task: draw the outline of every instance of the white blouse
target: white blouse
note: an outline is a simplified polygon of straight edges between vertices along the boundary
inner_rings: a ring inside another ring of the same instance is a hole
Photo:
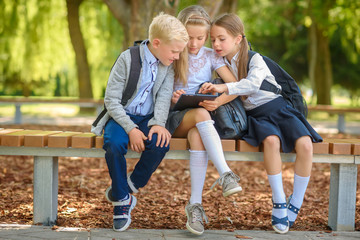
[[[176,81],[174,85],[174,91],[182,89],[185,90],[186,93],[191,94],[195,93],[198,89],[200,84],[201,84],[212,79],[212,72],[223,66],[225,66],[225,62],[223,58],[217,55],[213,49],[205,47],[202,47],[199,51],[197,55],[189,54],[189,69],[187,85],[185,87],[180,81]]]
[[[268,81],[276,86],[281,89],[281,86],[276,82],[275,78],[271,73],[265,62],[260,54],[256,53],[250,60],[249,69],[247,77],[240,80],[241,81],[230,83],[226,83],[228,89],[229,95],[240,95],[247,96],[241,100],[243,100],[244,108],[247,110],[251,110],[272,100],[282,95],[276,94],[272,92],[261,90],[259,89],[264,79]],[[238,54],[237,54],[231,59],[231,63],[228,62],[226,58],[225,59],[226,64],[238,79],[238,74],[237,63],[236,59]]]

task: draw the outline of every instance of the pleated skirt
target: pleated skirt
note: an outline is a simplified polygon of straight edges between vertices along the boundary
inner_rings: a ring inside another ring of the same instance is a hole
[[[247,111],[248,127],[248,132],[243,137],[248,143],[254,146],[259,146],[265,138],[271,135],[277,135],[280,139],[283,152],[292,152],[295,146],[295,143],[297,139],[303,136],[310,136],[313,142],[322,142],[322,137],[315,131],[302,114],[287,103],[282,96],[275,99],[254,109]]]

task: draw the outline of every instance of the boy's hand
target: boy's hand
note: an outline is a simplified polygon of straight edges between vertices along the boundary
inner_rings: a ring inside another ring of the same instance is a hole
[[[139,153],[145,150],[145,146],[144,141],[148,139],[147,138],[142,131],[137,128],[133,128],[129,133],[130,146],[131,150],[132,150]]]
[[[201,93],[220,93],[227,92],[228,90],[226,84],[220,84],[204,83],[201,87],[199,91]]]
[[[173,91],[173,95],[171,100],[174,105],[178,100],[181,95],[185,93],[187,93],[182,89],[178,90],[177,89],[174,93]]]
[[[162,148],[165,144],[166,148],[168,146],[170,142],[171,136],[170,132],[165,128],[161,126],[157,125],[153,125],[155,126],[152,126],[149,132],[148,136],[149,140],[151,140],[154,133],[157,133],[158,136],[157,139],[156,145],[158,148],[159,144]]]

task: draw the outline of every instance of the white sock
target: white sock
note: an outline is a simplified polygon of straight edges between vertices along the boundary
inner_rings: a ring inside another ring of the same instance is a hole
[[[200,203],[201,205],[202,201],[202,193],[205,180],[208,162],[208,157],[206,151],[201,151],[189,150],[190,154],[190,165],[191,187],[191,191],[190,204]]]
[[[199,132],[204,146],[209,156],[217,170],[221,177],[225,172],[227,172],[231,171],[226,162],[225,159],[222,147],[221,140],[214,126],[214,121],[212,120],[208,120],[206,121],[200,122],[196,124],[196,126]]]
[[[302,205],[304,197],[310,178],[310,176],[306,177],[302,177],[297,175],[298,174],[294,174],[294,178],[293,193],[290,203],[299,209]],[[297,216],[295,213],[289,210],[288,209],[288,213],[289,221],[295,221]]]
[[[279,174],[273,175],[268,175],[268,180],[272,190],[272,198],[274,203],[286,203],[286,199],[285,194],[283,188],[282,175],[281,171]],[[273,208],[272,211],[272,215],[273,215],[278,218],[283,218],[287,216],[287,210],[286,208],[282,209],[277,209]],[[285,230],[286,226],[277,223],[276,227],[281,230]]]

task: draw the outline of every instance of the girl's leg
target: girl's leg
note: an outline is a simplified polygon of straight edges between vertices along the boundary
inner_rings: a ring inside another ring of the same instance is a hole
[[[210,158],[213,162],[220,175],[222,175],[226,172],[230,172],[231,171],[226,162],[223,152],[220,138],[214,126],[209,113],[206,109],[202,108],[196,108],[198,109],[193,109],[187,112],[184,117],[183,120],[172,136],[179,137],[184,137],[184,133],[188,133],[190,130],[196,126],[201,137],[201,139],[190,143],[191,149],[194,150],[196,149],[192,147],[200,144],[204,146]]]
[[[190,167],[191,187],[191,191],[190,204],[194,204],[197,203],[202,204],[202,194],[207,170],[208,160],[207,152],[205,151],[201,141],[201,138],[196,128],[192,128],[188,133],[188,140],[190,143]]]
[[[290,199],[288,209],[288,215],[291,226],[296,219],[298,212],[302,205],[304,196],[305,194],[310,177],[312,165],[312,159],[313,151],[311,138],[308,136],[303,136],[297,140],[295,145],[296,153],[295,167],[294,180],[293,193]]]
[[[198,110],[194,109],[186,113],[181,124],[179,126],[173,135],[177,137],[184,137],[184,134],[187,134],[187,138],[190,144],[190,166],[191,188],[191,195],[189,203],[185,206],[185,212],[187,217],[187,221],[186,226],[189,231],[200,236],[204,231],[203,217],[207,223],[207,218],[202,205],[202,195],[206,174],[208,162],[208,156],[202,143],[200,135],[198,131],[195,126],[197,121],[202,121],[205,119],[210,118],[209,114],[205,115],[198,114]]]
[[[263,142],[264,150],[264,162],[266,171],[268,175],[269,184],[270,184],[272,191],[273,208],[272,211],[272,219],[279,219],[274,222],[274,220],[272,224],[275,231],[281,233],[285,233],[288,231],[287,214],[286,202],[286,198],[283,187],[281,168],[282,165],[280,153],[280,140],[278,136],[271,135],[265,138]]]

